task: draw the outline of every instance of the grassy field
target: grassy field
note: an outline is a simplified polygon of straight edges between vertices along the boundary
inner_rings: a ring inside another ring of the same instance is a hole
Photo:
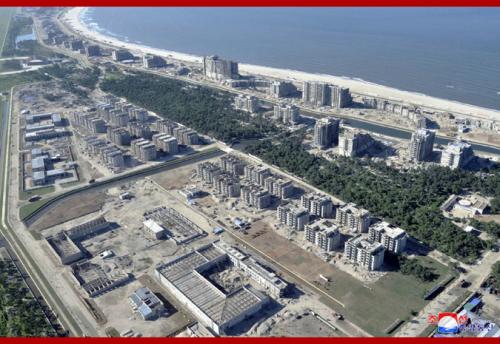
[[[54,186],[49,185],[51,186],[48,186],[32,190],[26,191],[22,191],[20,194],[20,199],[22,200],[26,200],[35,195],[43,196],[44,195],[54,192],[55,189]]]
[[[405,275],[399,272],[388,272],[374,283],[364,283],[342,270],[295,245],[290,245],[289,241],[275,232],[265,221],[261,220],[254,223],[245,238],[250,244],[312,284],[333,298],[322,295],[321,300],[369,333],[376,336],[388,336],[384,331],[398,320],[406,321],[412,317],[412,313],[420,311],[428,302],[423,298],[425,293],[442,281],[448,279],[452,273],[450,268],[428,257],[420,256],[416,258],[421,264],[432,268],[439,277],[435,281],[428,283],[421,282],[414,277]],[[331,281],[325,284],[319,275],[327,277]],[[260,235],[253,237],[255,233],[261,233]]]
[[[10,21],[11,16],[15,13],[15,8],[6,7],[2,7],[1,9],[0,7],[0,57],[1,55],[4,43],[7,33]]]
[[[24,220],[27,216],[31,214],[47,203],[51,200],[51,196],[32,203],[27,204],[21,207],[19,212],[21,220]]]
[[[365,285],[356,280],[333,280],[330,284],[325,286],[328,292],[343,301],[345,305],[345,314],[354,322],[373,335],[380,336],[388,336],[384,331],[397,320],[408,320],[413,312],[418,312],[429,302],[423,299],[425,293],[450,276],[452,270],[429,257],[422,256],[417,258],[423,265],[433,268],[435,273],[439,275],[438,280],[426,283],[419,280],[412,276],[404,275],[399,272],[389,272],[373,284]]]

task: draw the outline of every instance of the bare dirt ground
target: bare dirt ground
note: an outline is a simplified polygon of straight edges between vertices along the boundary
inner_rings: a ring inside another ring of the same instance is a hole
[[[101,191],[93,192],[86,193],[65,199],[63,202],[59,203],[43,214],[30,225],[28,229],[35,231],[39,231],[71,220],[97,211],[101,209],[105,201],[105,193]]]

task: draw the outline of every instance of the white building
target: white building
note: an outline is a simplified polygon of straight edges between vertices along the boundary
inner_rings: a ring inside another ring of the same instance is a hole
[[[284,205],[279,205],[277,209],[277,218],[279,222],[286,225],[292,229],[300,231],[304,230],[305,225],[309,223],[309,214],[305,208],[299,207],[289,203]]]
[[[310,214],[323,218],[331,218],[334,213],[333,203],[330,197],[318,194],[312,193],[308,193],[310,194],[305,194],[301,196],[301,203],[302,207],[306,208]]]
[[[203,59],[203,72],[206,78],[217,80],[220,81],[227,79],[239,79],[238,67],[238,63],[233,61],[220,59],[218,56],[214,55],[215,56],[205,56]]]
[[[353,203],[348,203],[344,205],[339,207],[336,212],[336,220],[338,224],[349,229],[354,232],[363,233],[367,232],[368,228],[370,224],[370,215],[368,211],[364,209],[358,207]]]
[[[147,219],[147,220],[143,222],[144,227],[150,237],[151,237],[158,240],[160,239],[164,239],[166,237],[167,233],[166,229],[162,226],[152,219]]]
[[[274,119],[283,123],[283,124],[294,125],[299,123],[300,118],[300,114],[298,106],[287,104],[280,104],[273,107],[273,114]]]
[[[461,140],[455,140],[457,141],[448,144],[446,148],[442,151],[441,162],[440,161],[441,166],[448,167],[452,169],[462,168],[466,166],[470,162],[474,156],[473,150],[471,146],[468,142]]]
[[[378,243],[372,243],[365,239],[360,234],[346,241],[344,250],[344,254],[345,258],[354,263],[358,264],[362,267],[370,271],[374,270],[378,270],[383,263],[385,250],[382,244]]]
[[[411,161],[424,161],[428,159],[432,155],[433,147],[435,136],[435,132],[430,130],[423,129],[419,129],[413,133],[411,138],[409,152]]]
[[[307,241],[312,242],[323,250],[329,252],[339,247],[341,240],[341,235],[338,227],[329,220],[325,219],[319,219],[305,226],[304,237]]]
[[[143,287],[134,291],[128,298],[133,311],[141,316],[142,320],[151,320],[162,315],[166,311],[162,301],[147,287]]]
[[[332,146],[336,146],[339,142],[339,130],[340,120],[336,118],[330,117],[325,117],[317,120],[314,127],[314,137],[313,141],[314,145],[322,149]]]
[[[390,224],[387,222],[383,221],[374,224],[370,226],[369,231],[369,240],[372,242],[376,242],[380,243],[384,246],[386,250],[398,254],[402,253],[405,249],[407,241],[407,235],[405,231],[400,228]]]

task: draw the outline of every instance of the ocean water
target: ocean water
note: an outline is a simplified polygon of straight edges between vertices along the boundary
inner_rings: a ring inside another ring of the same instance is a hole
[[[127,41],[170,50],[198,55],[216,54],[222,57],[246,63],[357,78],[401,89],[496,109],[500,109],[500,8],[177,8],[111,8],[101,7],[89,9],[82,18],[85,22],[101,32]]]

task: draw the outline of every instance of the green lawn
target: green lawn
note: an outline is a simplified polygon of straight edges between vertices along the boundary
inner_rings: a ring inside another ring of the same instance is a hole
[[[39,188],[32,190],[26,191],[22,191],[20,195],[20,199],[22,200],[26,200],[35,195],[39,195],[40,196],[48,194],[54,192],[55,189],[54,186],[50,185],[45,187]]]
[[[1,8],[0,9],[0,57],[1,55],[4,43],[7,33],[10,21],[11,16],[15,13],[15,8],[3,7]]]
[[[423,297],[425,293],[450,276],[452,270],[429,257],[416,257],[422,264],[434,268],[434,272],[439,275],[438,279],[432,282],[421,282],[412,276],[404,275],[399,272],[389,272],[375,283],[364,285],[358,280],[350,276],[337,279],[333,278],[327,286],[327,292],[345,304],[345,308],[341,310],[350,320],[371,334],[377,336],[388,336],[384,331],[398,319],[405,321],[412,317],[411,313],[420,311],[428,302]],[[332,302],[323,297],[322,302],[327,303]]]
[[[50,201],[52,197],[48,197],[32,203],[30,203],[25,205],[21,207],[19,212],[21,220],[23,220],[28,216]]]

